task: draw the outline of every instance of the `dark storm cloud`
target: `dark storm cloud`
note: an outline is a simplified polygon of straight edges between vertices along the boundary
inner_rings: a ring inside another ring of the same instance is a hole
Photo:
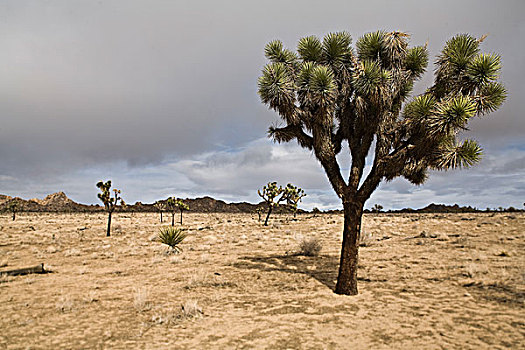
[[[256,80],[264,63],[263,48],[268,41],[279,38],[292,49],[300,37],[313,34],[321,36],[330,31],[348,30],[355,39],[365,32],[379,29],[408,31],[415,46],[427,42],[433,58],[453,34],[467,32],[479,37],[489,33],[481,49],[501,54],[503,59],[502,79],[509,91],[508,101],[498,113],[472,122],[470,134],[485,146],[487,163],[495,153],[507,162],[494,167],[484,163],[474,170],[489,176],[511,168],[521,170],[523,153],[507,154],[501,151],[511,147],[522,147],[525,122],[521,112],[525,75],[522,65],[525,60],[521,39],[525,36],[524,7],[523,1],[448,1],[432,2],[410,1],[397,2],[383,1],[351,2],[347,1],[303,2],[285,1],[13,1],[0,2],[0,182],[0,193],[33,195],[68,189],[79,200],[90,202],[94,196],[92,182],[108,177],[119,180],[139,200],[178,191],[193,195],[216,193],[232,199],[236,195],[253,200],[253,188],[275,176],[318,192],[315,204],[326,207],[338,201],[330,192],[323,172],[307,151],[286,147],[282,148],[254,140],[264,137],[267,128],[277,117],[260,103],[256,93]],[[461,189],[467,176],[439,175],[422,190],[405,184],[387,184],[381,189],[404,200],[410,195],[416,200],[451,192],[441,179],[457,179],[456,188]],[[422,92],[433,78],[429,72],[415,88]],[[289,167],[290,159],[301,163],[299,167]]]

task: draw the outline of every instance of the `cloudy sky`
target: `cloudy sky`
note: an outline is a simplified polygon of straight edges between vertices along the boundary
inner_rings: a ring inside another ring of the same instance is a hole
[[[515,1],[258,1],[236,0],[227,1],[41,0],[0,0],[0,193],[25,198],[42,197],[52,192],[65,191],[70,198],[83,203],[97,203],[95,182],[111,178],[115,186],[121,189],[127,202],[149,202],[169,196],[190,197],[208,195],[228,201],[259,201],[255,190],[270,180],[295,183],[306,190],[303,207],[336,208],[341,206],[313,155],[293,144],[276,145],[266,138],[266,129],[279,118],[258,101],[256,81],[265,62],[263,51],[265,43],[279,38],[290,48],[294,48],[299,38],[308,35],[322,36],[332,31],[348,31],[355,40],[364,33],[380,29],[410,32],[412,45],[428,44],[433,58],[448,39],[455,34],[489,35],[482,45],[482,51],[500,53],[503,63],[502,80],[509,92],[506,104],[496,113],[472,122],[469,134],[484,146],[486,156],[480,164],[469,170],[433,173],[425,185],[417,187],[399,179],[382,185],[366,205],[380,203],[386,208],[421,207],[431,202],[485,207],[512,206],[521,208],[525,199],[525,119],[520,107],[525,97],[525,49],[522,44],[525,33],[525,1]],[[420,92],[432,82],[432,66],[416,88]]]

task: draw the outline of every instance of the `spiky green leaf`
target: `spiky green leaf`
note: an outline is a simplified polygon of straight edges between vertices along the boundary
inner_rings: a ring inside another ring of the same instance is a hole
[[[320,62],[323,53],[323,49],[322,45],[320,41],[317,37],[313,36],[309,36],[300,39],[298,45],[298,52],[302,60],[306,62],[309,61],[316,62]]]
[[[478,54],[467,66],[467,74],[473,83],[477,85],[477,86],[481,86],[495,80],[499,77],[499,73],[501,69],[501,59],[499,55],[492,54],[488,55],[482,54]]]
[[[449,134],[459,129],[464,129],[469,120],[476,112],[476,104],[469,96],[461,96],[445,101],[438,104],[436,113],[428,119],[428,126],[431,134],[435,134],[440,133]]]
[[[356,44],[358,57],[360,61],[371,60],[379,60],[386,55],[386,48],[385,41],[386,31],[377,31],[375,32],[367,33],[360,38],[358,40]]]
[[[426,70],[428,63],[428,52],[425,46],[419,46],[408,49],[404,62],[406,70],[408,70],[412,76],[416,78],[420,78]]]
[[[507,92],[505,88],[502,84],[494,82],[484,85],[479,91],[479,95],[476,99],[478,113],[483,114],[489,113],[497,110],[504,102],[506,100]]]
[[[458,168],[466,168],[472,166],[480,161],[483,153],[482,150],[475,140],[466,140],[459,146],[453,138],[444,142],[439,150],[436,162],[435,168],[439,170],[444,170]]]

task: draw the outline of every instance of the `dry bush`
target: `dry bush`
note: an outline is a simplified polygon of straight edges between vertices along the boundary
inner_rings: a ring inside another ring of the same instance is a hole
[[[359,237],[359,246],[363,247],[370,246],[371,244],[374,240],[371,232],[369,231],[365,231],[362,227]]]
[[[61,295],[57,301],[55,305],[56,309],[59,311],[64,313],[72,310],[74,305],[73,301],[70,295]]]
[[[194,318],[198,318],[202,316],[203,314],[202,308],[198,305],[197,301],[193,300],[189,300],[184,303],[181,307],[182,311],[182,318],[185,319]]]
[[[140,288],[135,288],[134,291],[134,305],[135,309],[139,312],[147,311],[151,308],[151,304],[148,301],[149,295],[149,291],[146,287],[142,287]]]
[[[322,249],[322,245],[318,238],[310,238],[308,239],[304,239],[300,241],[299,246],[298,255],[309,256],[315,256],[319,255],[319,254]]]

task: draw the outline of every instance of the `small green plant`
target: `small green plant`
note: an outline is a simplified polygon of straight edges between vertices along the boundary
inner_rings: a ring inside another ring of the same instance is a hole
[[[108,219],[107,232],[106,236],[109,237],[110,235],[110,231],[112,214],[119,202],[120,202],[122,206],[126,206],[124,202],[120,196],[121,191],[117,189],[113,189],[114,195],[115,196],[111,197],[111,179],[106,182],[100,181],[95,185],[103,192],[98,194],[98,198],[104,203],[105,209],[108,213]]]
[[[179,247],[179,243],[180,245],[186,237],[186,235],[181,229],[177,229],[171,226],[170,226],[160,228],[159,238],[161,243],[165,244],[172,248],[173,251],[177,253],[183,250]]]

